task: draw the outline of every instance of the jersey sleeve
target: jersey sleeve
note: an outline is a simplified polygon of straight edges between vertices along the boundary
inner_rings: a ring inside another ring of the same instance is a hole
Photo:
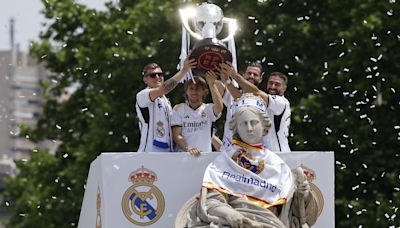
[[[225,106],[226,107],[230,107],[231,103],[232,105],[233,99],[233,98],[231,94],[227,88],[225,88],[225,92],[223,98],[223,103]]]
[[[223,97],[222,96],[223,100],[223,105],[224,103],[225,107],[228,107],[229,108],[232,104],[234,101],[234,99],[229,90],[226,86],[225,88],[225,91]],[[232,85],[237,88],[239,88],[239,87],[236,81],[232,79]]]
[[[137,103],[140,108],[142,108],[147,107],[151,105],[153,101],[151,101],[150,96],[150,90],[151,89],[147,88],[145,89],[144,89],[138,93],[137,92],[136,99]]]
[[[181,104],[177,104],[173,109],[171,115],[171,127],[176,126],[182,126],[182,122],[183,118],[182,119],[183,113],[183,105]]]
[[[280,115],[285,109],[287,102],[286,103],[286,98],[283,97],[278,95],[268,95],[269,98],[268,105],[267,109],[271,110],[274,115]]]

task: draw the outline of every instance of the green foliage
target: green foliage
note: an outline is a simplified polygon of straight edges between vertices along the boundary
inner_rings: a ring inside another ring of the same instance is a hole
[[[221,6],[226,16],[237,18],[241,27],[236,38],[239,69],[243,69],[245,60],[262,60],[267,74],[277,70],[289,75],[289,86],[286,94],[292,106],[291,146],[293,150],[310,150],[335,151],[336,163],[336,227],[379,227],[400,226],[397,211],[399,204],[399,155],[397,150],[400,134],[399,112],[400,68],[400,24],[396,18],[400,7],[395,1],[335,1],[331,0],[323,1],[220,1],[212,1]],[[138,146],[140,134],[138,130],[134,112],[135,94],[144,87],[140,73],[145,63],[158,62],[169,75],[175,74],[180,48],[180,23],[176,10],[184,4],[180,1],[143,0],[133,1],[121,1],[116,5],[108,2],[106,11],[97,11],[68,0],[63,1],[45,0],[43,14],[50,20],[41,34],[41,40],[32,46],[31,53],[53,73],[51,83],[46,85],[46,101],[43,114],[36,129],[26,131],[32,140],[53,139],[62,142],[54,155],[44,151],[33,153],[30,161],[17,163],[21,171],[17,177],[9,180],[7,193],[13,213],[10,227],[67,227],[76,226],[90,162],[101,152],[134,151]],[[60,100],[66,87],[79,83],[76,92],[67,100]],[[182,94],[179,89],[170,95],[173,104],[182,101]]]

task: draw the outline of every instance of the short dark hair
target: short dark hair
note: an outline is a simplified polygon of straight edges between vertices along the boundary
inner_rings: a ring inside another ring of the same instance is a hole
[[[248,67],[256,67],[260,69],[261,74],[263,74],[263,68],[260,62],[256,61],[250,61],[246,62],[246,71]]]
[[[275,72],[271,73],[269,77],[274,76],[276,76],[280,78],[284,81],[287,86],[288,82],[288,79],[286,75],[280,72]]]
[[[156,63],[150,63],[148,64],[143,68],[142,75],[145,76],[149,70],[155,69],[158,68],[162,68]]]

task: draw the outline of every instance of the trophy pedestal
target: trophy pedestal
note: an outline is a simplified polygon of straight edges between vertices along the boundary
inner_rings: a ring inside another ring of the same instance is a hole
[[[204,75],[208,71],[213,70],[217,67],[222,63],[228,62],[232,62],[232,55],[230,51],[226,47],[223,42],[215,38],[205,38],[196,43],[193,48],[190,55],[189,59],[196,59],[197,65],[196,69],[192,69],[192,71],[195,76],[199,76]]]

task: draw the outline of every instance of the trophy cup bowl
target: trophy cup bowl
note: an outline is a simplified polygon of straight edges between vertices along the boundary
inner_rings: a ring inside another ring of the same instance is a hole
[[[196,43],[193,48],[190,55],[189,59],[196,59],[197,67],[192,70],[195,75],[203,75],[210,70],[214,70],[218,67],[220,63],[228,62],[232,62],[232,55],[230,51],[226,47],[223,42],[215,38],[205,38]]]
[[[196,59],[197,65],[196,69],[192,69],[193,75],[204,75],[207,71],[214,70],[218,67],[220,63],[228,62],[232,62],[232,54],[223,42],[226,41],[233,36],[236,29],[236,20],[230,19],[224,17],[221,8],[216,5],[208,3],[203,3],[193,10],[190,11],[180,10],[183,25],[190,34],[198,40],[195,44],[190,52],[189,57],[191,59]],[[229,34],[224,40],[220,40],[216,37],[221,31],[224,23],[230,23]],[[191,29],[188,22],[190,17],[193,19],[195,31],[194,33]]]

